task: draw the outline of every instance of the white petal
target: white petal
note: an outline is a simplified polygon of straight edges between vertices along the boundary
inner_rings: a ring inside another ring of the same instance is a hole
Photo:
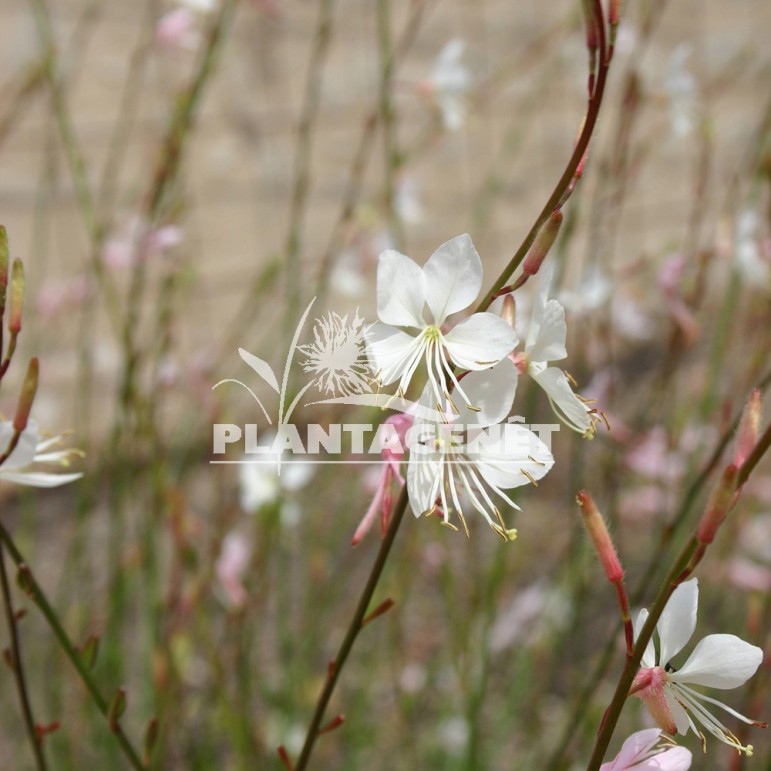
[[[394,327],[377,322],[368,329],[367,341],[372,367],[381,383],[387,385],[395,381],[401,376],[410,360],[410,354],[419,343],[418,338]]]
[[[645,650],[641,660],[641,668],[651,668],[656,666],[655,648],[651,639],[649,639]],[[635,642],[639,637],[640,633],[649,616],[647,609],[641,609],[633,622],[633,634]]]
[[[377,274],[377,298],[378,316],[382,322],[396,326],[404,326],[422,328],[426,325],[422,315],[425,299],[425,285],[422,269],[410,258],[394,250],[387,250],[379,255]]]
[[[706,637],[699,642],[683,666],[670,676],[671,681],[724,689],[736,688],[746,682],[757,670],[763,660],[763,653],[761,649],[731,634],[714,634]]]
[[[563,306],[556,300],[552,299],[544,303],[535,305],[534,316],[537,308],[539,314],[538,325],[534,334],[529,331],[526,352],[529,360],[537,362],[549,362],[566,358],[567,354],[565,346],[567,330]]]
[[[508,415],[511,409],[516,389],[518,374],[516,367],[509,358],[505,358],[491,369],[472,372],[462,379],[461,385],[470,403],[477,411],[471,411],[465,404],[461,412],[461,418],[465,425],[478,425],[484,427],[499,423]]]
[[[529,353],[536,343],[540,335],[544,315],[553,274],[553,268],[549,266],[542,269],[541,273],[542,277],[539,289],[533,300],[531,316],[526,339],[525,350]]]
[[[662,771],[686,771],[691,768],[692,760],[692,755],[690,751],[683,747],[671,747],[662,753],[658,754],[646,761],[646,763],[640,767],[639,771],[644,771],[648,769],[655,771],[659,769]]]
[[[659,662],[661,666],[666,666],[675,655],[682,650],[693,634],[696,625],[698,598],[698,580],[694,578],[681,584],[675,589],[667,603],[657,625],[660,642],[660,655]]]
[[[500,361],[511,352],[517,343],[516,334],[504,320],[490,313],[476,313],[462,321],[443,337],[449,356],[456,365],[466,370],[481,370],[489,368]]]
[[[39,436],[36,424],[31,423],[22,432],[16,446],[3,464],[3,469],[19,469],[30,465],[34,460]],[[11,430],[7,440],[0,448],[0,454],[5,453],[15,432],[14,431],[11,424],[7,424],[11,426]]]
[[[431,311],[436,326],[441,326],[449,315],[467,308],[478,295],[482,281],[482,267],[481,260],[468,234],[463,234],[441,245],[430,257],[423,268],[426,301]]]
[[[540,369],[530,364],[528,371],[534,379],[547,394],[557,415],[567,423],[567,425],[583,434],[591,429],[592,424],[586,404],[579,399],[573,391],[567,378],[563,371],[555,367]]]
[[[689,727],[693,727],[692,722],[686,710],[676,699],[672,688],[664,687],[664,696],[677,729],[677,733],[683,735],[687,734]],[[694,726],[694,731],[697,732]]]
[[[39,472],[7,471],[0,470],[0,479],[6,481],[29,486],[45,488],[52,488],[67,484],[82,477],[82,473],[60,474]]]
[[[506,424],[501,426],[493,426],[490,430],[491,441],[479,441],[477,451],[472,453],[470,448],[468,453],[484,478],[490,485],[502,489],[508,489],[531,483],[531,478],[537,481],[547,474],[552,467],[554,462],[552,454],[543,442],[532,432],[516,424]],[[499,428],[498,437],[494,432]]]
[[[418,517],[433,509],[436,499],[438,478],[442,471],[441,464],[441,457],[436,453],[425,451],[421,452],[419,447],[418,451],[411,450],[408,466],[407,477],[408,493],[410,502],[414,515]]]

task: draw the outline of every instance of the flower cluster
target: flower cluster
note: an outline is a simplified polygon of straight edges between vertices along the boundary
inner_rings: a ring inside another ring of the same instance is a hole
[[[397,383],[396,397],[403,402],[422,363],[428,379],[414,408],[414,421],[407,434],[409,449],[407,482],[410,504],[414,515],[436,514],[445,525],[457,530],[450,517],[454,513],[468,535],[464,508],[476,510],[502,539],[512,540],[517,532],[506,526],[496,499],[513,509],[519,508],[505,491],[526,484],[536,484],[555,463],[548,446],[533,432],[509,418],[520,376],[530,376],[545,390],[559,418],[584,436],[593,433],[593,412],[572,389],[566,373],[550,364],[567,357],[565,313],[558,301],[548,298],[548,281],[543,286],[536,299],[523,350],[518,352],[519,338],[502,302],[496,302],[490,311],[473,313],[457,321],[452,317],[470,307],[482,286],[482,262],[469,236],[464,234],[441,245],[422,267],[392,248],[380,254],[377,277],[378,320],[368,331],[369,354],[376,381],[381,387]],[[394,474],[393,457],[387,459]],[[365,519],[372,522],[372,510]]]

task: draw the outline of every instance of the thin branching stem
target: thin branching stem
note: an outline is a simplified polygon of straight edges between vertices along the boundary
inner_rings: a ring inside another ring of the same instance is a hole
[[[46,620],[65,654],[72,663],[98,709],[107,720],[108,718],[109,705],[65,630],[56,612],[52,607],[10,534],[0,522],[0,543],[5,546],[10,556],[23,576],[23,581],[25,589]],[[145,767],[133,745],[123,731],[119,722],[115,721],[109,726],[131,766],[138,771],[145,771]]]
[[[26,732],[32,749],[38,771],[46,771],[47,767],[42,745],[42,741],[38,735],[33,715],[25,677],[19,632],[17,626],[17,621],[13,606],[5,560],[3,543],[0,543],[0,583],[10,640],[11,666],[16,686]]]

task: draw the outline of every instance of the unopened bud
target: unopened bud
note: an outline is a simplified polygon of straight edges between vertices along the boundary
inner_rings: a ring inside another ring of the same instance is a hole
[[[523,272],[527,275],[531,276],[537,273],[542,263],[555,241],[563,220],[563,215],[561,210],[556,210],[552,214],[543,227],[536,238],[525,260],[523,267]]]
[[[706,545],[712,543],[719,527],[732,507],[736,497],[736,483],[738,468],[732,464],[726,468],[711,496],[701,520],[697,532],[697,539],[700,544]]]
[[[0,225],[0,319],[3,316],[5,308],[6,293],[8,281],[8,274],[9,252],[6,228]]]
[[[120,687],[116,691],[110,701],[107,714],[108,722],[111,732],[117,733],[119,726],[119,721],[126,709],[126,692],[124,688]]]
[[[318,731],[318,735],[330,732],[336,729],[342,725],[345,721],[345,715],[341,714],[335,717],[328,723]]]
[[[734,464],[738,469],[742,466],[754,448],[758,439],[762,414],[762,397],[760,389],[755,388],[751,393],[743,413],[738,430]]]
[[[18,333],[21,329],[23,303],[25,282],[23,265],[20,259],[14,259],[11,272],[9,302],[9,330],[13,333]]]
[[[30,360],[25,378],[22,386],[22,390],[19,398],[13,423],[14,430],[20,434],[26,428],[38,385],[39,369],[38,359],[34,356]]]
[[[96,662],[99,650],[99,638],[93,635],[92,634],[80,648],[79,652],[84,665],[89,669],[93,668],[93,667]]]
[[[389,598],[383,602],[362,620],[361,625],[363,627],[387,612],[393,607],[395,603],[393,599]]]
[[[618,26],[620,19],[620,14],[621,0],[610,0],[610,4],[608,18],[609,24],[612,26]]]
[[[157,718],[153,718],[149,722],[145,731],[144,744],[144,754],[143,761],[148,767],[152,760],[153,753],[157,743],[159,732],[159,722]]]
[[[17,583],[20,589],[30,597],[34,597],[36,592],[36,584],[29,567],[23,562],[19,567],[17,575]]]
[[[516,303],[512,294],[508,294],[504,296],[501,314],[502,317],[513,330],[515,328],[516,320]]]
[[[624,572],[603,518],[588,492],[580,491],[577,496],[577,501],[580,507],[586,529],[599,556],[607,577],[611,583],[617,583],[622,580]]]

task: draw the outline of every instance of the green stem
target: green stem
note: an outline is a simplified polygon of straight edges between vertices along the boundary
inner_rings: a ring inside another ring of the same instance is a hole
[[[2,587],[3,604],[5,609],[11,645],[12,669],[16,685],[26,731],[34,754],[37,771],[46,771],[47,767],[42,746],[42,741],[38,736],[28,694],[23,666],[20,641],[10,591],[10,587],[5,563],[3,546],[0,542],[0,583]]]
[[[9,533],[0,522],[0,540],[19,569],[23,572],[25,589],[48,623],[64,652],[74,666],[95,704],[104,717],[109,720],[108,711],[108,704],[64,629],[56,613],[47,599]],[[117,721],[113,721],[110,727],[131,766],[138,771],[145,771],[145,767],[136,751]]]
[[[361,629],[366,614],[390,552],[397,532],[401,524],[408,502],[406,484],[396,505],[392,518],[354,612],[346,633],[335,658],[330,664],[327,677],[309,726],[301,753],[293,771],[304,771],[309,761],[315,742],[318,737],[324,715],[341,671]]]

